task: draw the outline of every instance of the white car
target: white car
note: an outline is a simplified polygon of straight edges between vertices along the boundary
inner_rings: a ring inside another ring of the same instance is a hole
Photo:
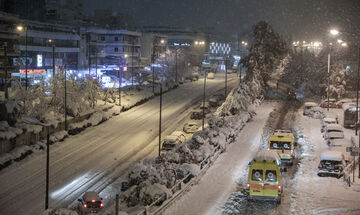
[[[314,111],[310,110],[315,107],[319,107],[318,106],[316,103],[312,102],[305,102],[304,106],[303,115],[309,115]]]
[[[85,193],[81,199],[78,199],[79,203],[78,208],[79,213],[82,214],[97,213],[101,211],[104,207],[104,204],[102,203],[102,199],[97,192],[93,191],[89,191]]]
[[[334,146],[337,142],[339,140],[343,140],[344,138],[344,133],[342,132],[329,132],[325,134],[324,133],[324,138],[326,142],[327,145],[330,146]]]
[[[324,127],[324,131],[325,133],[332,132],[342,132],[342,133],[344,132],[342,126],[338,124],[329,124]]]
[[[186,137],[182,131],[174,131],[173,133],[165,137],[162,146],[162,150],[168,151],[172,149],[177,145],[182,143],[186,141]]]
[[[209,74],[208,72],[207,78],[210,79],[214,79],[215,77],[215,73],[211,72]]]
[[[344,156],[342,152],[336,151],[331,150],[323,152],[320,156],[320,162],[318,166],[318,176],[322,177],[326,176],[330,176],[334,177],[339,178],[343,176],[343,170],[346,164]]]
[[[321,132],[324,132],[325,127],[330,124],[337,124],[337,120],[334,118],[324,118],[322,121],[322,122]]]
[[[188,134],[194,133],[198,130],[199,126],[197,122],[193,120],[191,120],[185,124],[183,128],[183,131]]]

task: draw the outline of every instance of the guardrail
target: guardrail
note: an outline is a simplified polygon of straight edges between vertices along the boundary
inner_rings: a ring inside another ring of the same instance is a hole
[[[200,164],[200,171],[195,177],[191,177],[192,175],[191,173],[187,174],[182,180],[178,181],[175,185],[170,188],[171,192],[173,193],[171,197],[167,199],[159,205],[156,205],[163,200],[163,197],[160,197],[149,205],[144,208],[146,209],[136,214],[139,215],[145,215],[158,214],[162,212],[175,200],[191,186],[196,182],[200,180],[200,178],[204,175],[206,171],[210,166],[218,157],[223,151],[218,146],[214,151],[214,152],[213,156],[209,156],[203,160]],[[182,187],[184,183],[185,187]]]
[[[347,166],[345,168],[343,172],[344,172],[343,179],[348,185],[350,188],[351,184],[351,176],[350,176],[351,174],[354,170],[354,166],[358,165],[359,161],[359,157],[356,158]]]

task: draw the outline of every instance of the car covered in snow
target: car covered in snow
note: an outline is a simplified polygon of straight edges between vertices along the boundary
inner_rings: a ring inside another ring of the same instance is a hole
[[[281,165],[280,158],[276,152],[272,151],[258,151],[252,161],[248,163],[249,165],[248,182],[246,186],[246,190],[248,191],[248,200],[274,200],[280,203],[281,201],[282,188],[282,184],[280,166]]]
[[[199,128],[199,126],[197,122],[193,120],[191,120],[185,124],[183,128],[183,131],[188,134],[195,133]]]
[[[344,104],[348,103],[352,103],[357,100],[346,98],[348,99],[342,99],[336,102],[336,108],[342,108]]]
[[[269,137],[268,145],[268,149],[269,151],[273,151],[277,153],[281,159],[282,163],[285,165],[291,165],[293,164],[294,154],[294,145],[295,147],[294,141],[294,137],[293,133],[289,130],[275,130],[273,134]]]
[[[329,124],[324,127],[324,132],[325,134],[331,132],[338,132],[343,133],[344,131],[342,126],[338,124]]]
[[[177,145],[182,143],[186,141],[186,137],[182,131],[175,131],[169,135],[165,137],[162,146],[162,150],[168,151],[172,149]]]
[[[102,201],[102,199],[96,191],[89,191],[85,193],[81,199],[78,199],[79,204],[78,207],[78,211],[80,214],[84,214],[97,213],[101,211],[104,207],[104,205]]]
[[[215,73],[213,72],[209,72],[207,76],[208,79],[215,79]]]
[[[331,118],[329,117],[327,118],[323,118],[322,123],[321,132],[324,132],[325,127],[330,124],[337,124],[337,120],[335,118]]]
[[[318,106],[315,102],[305,102],[304,106],[303,115],[309,115],[313,112],[312,111],[311,109]]]
[[[343,140],[344,138],[344,133],[342,132],[328,132],[323,136],[327,145],[330,146],[334,145],[337,141],[338,140]]]
[[[318,173],[317,171],[318,176],[323,177],[327,176],[339,178],[343,176],[343,171],[346,164],[343,153],[338,151],[333,150],[325,151],[320,155],[320,162],[318,166]]]
[[[336,101],[337,103],[336,99],[330,98],[328,103],[328,99],[324,99],[320,104],[320,107],[325,108],[327,108],[329,105],[329,108],[336,108]]]

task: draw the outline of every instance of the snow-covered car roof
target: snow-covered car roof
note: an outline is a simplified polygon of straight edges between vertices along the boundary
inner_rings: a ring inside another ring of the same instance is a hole
[[[343,129],[341,125],[337,124],[327,124],[325,129],[328,130],[334,130],[343,131]]]
[[[171,133],[171,136],[179,136],[184,135],[184,132],[182,131],[175,131]]]
[[[342,161],[343,157],[343,153],[338,151],[323,151],[325,152],[321,153],[320,158],[321,161],[324,160],[341,161]]]
[[[324,118],[323,121],[325,123],[336,123],[336,119],[334,118]]]
[[[284,130],[278,129],[274,131],[273,135],[280,136],[282,136],[293,137],[293,133],[289,130]]]
[[[318,105],[314,102],[305,102],[304,106],[307,107],[314,107]]]
[[[343,139],[344,137],[344,133],[342,132],[328,132],[327,135],[330,139]]]
[[[198,123],[196,121],[192,120],[189,121],[185,124],[188,125],[198,125]]]
[[[321,101],[327,103],[328,101],[329,100],[329,102],[336,102],[336,99],[332,98],[329,98],[329,99],[325,99]]]
[[[90,192],[86,192],[83,197],[84,201],[90,201],[92,200],[101,201],[101,199],[98,193],[94,191],[88,191]]]
[[[258,151],[255,156],[254,159],[255,160],[272,160],[279,161],[281,160],[279,156],[275,151],[263,150],[262,151]]]
[[[331,146],[337,146],[346,147],[350,147],[351,145],[351,144],[348,140],[344,139],[335,139],[331,141]],[[346,148],[345,150],[342,152],[346,152]],[[339,151],[339,149],[336,150]]]
[[[345,99],[342,99],[337,102],[337,104],[348,103],[349,103],[353,102],[353,99],[347,99],[349,98]]]

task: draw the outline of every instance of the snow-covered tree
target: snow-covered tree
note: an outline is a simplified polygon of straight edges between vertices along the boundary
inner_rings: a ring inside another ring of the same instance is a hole
[[[241,62],[244,66],[248,68],[247,77],[246,75],[245,81],[252,81],[254,78],[254,76],[260,76],[262,79],[258,79],[261,83],[264,86],[267,81],[270,80],[270,77],[281,60],[288,51],[288,49],[285,41],[281,38],[279,34],[275,32],[269,24],[264,21],[261,21],[253,27],[253,40],[249,51],[249,55],[241,60]]]

